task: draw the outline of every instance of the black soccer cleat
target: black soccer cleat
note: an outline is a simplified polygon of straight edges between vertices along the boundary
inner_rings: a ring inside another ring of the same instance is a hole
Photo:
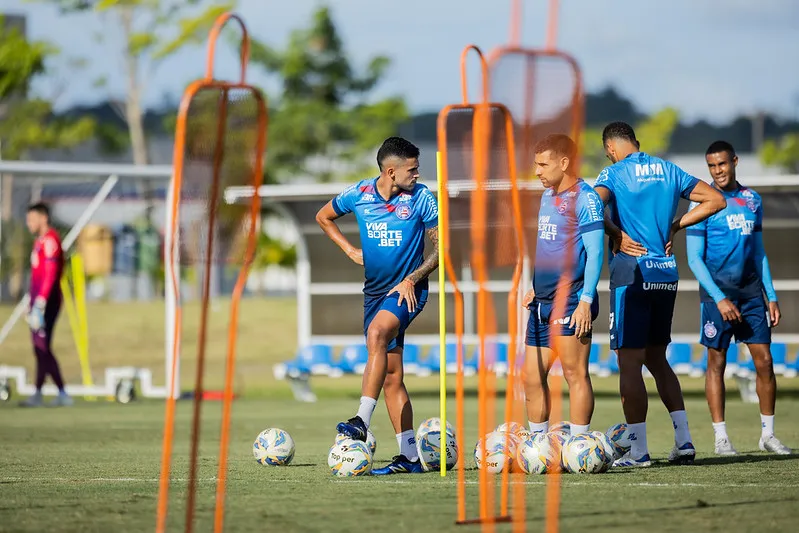
[[[336,427],[337,432],[357,441],[366,442],[367,438],[367,428],[363,420],[358,416],[350,418],[347,422],[340,422]]]

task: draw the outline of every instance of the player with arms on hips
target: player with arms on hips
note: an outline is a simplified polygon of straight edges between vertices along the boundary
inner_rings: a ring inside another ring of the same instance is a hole
[[[356,263],[365,267],[364,300],[364,334],[369,355],[363,377],[360,405],[355,416],[337,425],[338,432],[356,440],[365,441],[380,390],[384,391],[387,410],[396,434],[400,452],[387,467],[371,471],[373,475],[423,472],[417,453],[411,403],[404,381],[402,354],[406,329],[424,307],[428,296],[428,276],[438,267],[438,211],[436,199],[427,187],[419,182],[419,149],[404,138],[392,137],[385,140],[376,154],[380,175],[360,182],[346,189],[322,208],[315,218],[326,234]],[[337,227],[335,220],[348,213],[354,213],[359,227],[362,250],[352,245]],[[433,244],[431,253],[424,258],[425,233]]]
[[[20,404],[26,407],[42,406],[42,388],[46,377],[50,375],[58,389],[58,396],[51,402],[51,406],[70,406],[73,400],[67,395],[58,363],[52,351],[52,339],[54,328],[62,303],[60,281],[64,265],[63,253],[60,238],[57,231],[50,226],[49,208],[43,202],[29,206],[25,222],[29,230],[36,237],[31,256],[30,302],[27,319],[31,332],[34,350],[37,359],[36,392]]]
[[[536,174],[546,189],[541,200],[532,289],[526,293],[522,305],[530,310],[527,329],[524,380],[528,419],[531,432],[547,432],[550,412],[550,394],[547,383],[547,376],[556,358],[560,359],[564,376],[569,387],[571,430],[572,435],[588,432],[594,406],[594,398],[588,367],[592,335],[592,324],[598,313],[597,289],[603,260],[604,214],[602,201],[593,189],[576,175],[576,145],[568,136],[557,134],[545,137],[535,148],[535,162]]]
[[[617,350],[620,372],[620,393],[632,443],[630,454],[615,461],[617,466],[647,467],[651,465],[646,436],[647,392],[642,373],[644,364],[655,379],[660,398],[670,413],[675,433],[675,445],[669,456],[670,463],[693,463],[695,452],[688,425],[680,383],[666,359],[666,349],[671,340],[671,327],[678,282],[677,262],[670,252],[674,233],[705,220],[725,207],[725,201],[720,193],[673,164],[642,152],[632,127],[620,121],[606,126],[603,132],[603,143],[606,155],[613,164],[602,171],[595,183],[595,189],[606,205],[611,204],[612,216],[606,211],[606,229],[613,243],[610,264],[610,349]],[[697,207],[674,221],[680,197],[696,202]]]
[[[724,376],[727,353],[733,334],[737,342],[747,343],[756,369],[756,388],[759,399],[761,416],[761,435],[759,449],[786,456],[792,452],[774,436],[776,383],[770,349],[771,339],[771,326],[778,326],[781,316],[762,239],[763,208],[760,196],[752,190],[739,184],[736,178],[737,157],[731,144],[717,140],[706,150],[706,160],[715,187],[725,196],[726,208],[686,231],[686,242],[689,265],[700,285],[702,331],[700,341],[707,348],[708,356],[705,390],[715,434],[715,453],[719,455],[733,455],[737,454],[727,434],[725,419],[725,393]],[[764,290],[768,301],[763,300]]]

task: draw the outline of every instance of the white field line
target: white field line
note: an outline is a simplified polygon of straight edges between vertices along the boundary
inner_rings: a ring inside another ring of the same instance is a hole
[[[564,482],[562,486],[615,487],[670,488],[684,487],[705,488],[799,488],[799,484],[759,483],[703,483],[681,482],[670,483],[656,482],[633,482],[585,481],[569,480]],[[74,478],[51,477],[45,478],[13,477],[0,477],[0,484],[5,483],[45,484],[58,483],[159,483],[159,478],[120,477]],[[369,483],[376,483],[406,485],[423,485],[454,486],[456,482],[454,476],[449,479],[440,481],[436,481],[421,479],[378,479],[370,478]],[[510,481],[513,486],[517,484],[535,486],[544,486],[547,481],[543,480]],[[308,484],[317,481],[289,479],[276,480],[281,483]],[[354,479],[339,479],[333,478],[329,480],[334,483],[354,483],[359,481]],[[197,482],[206,483],[215,483],[217,478],[200,478]],[[188,478],[173,478],[169,483],[180,483],[187,482]],[[477,485],[478,481],[465,481],[466,485]],[[235,483],[235,479],[228,478],[228,485]]]

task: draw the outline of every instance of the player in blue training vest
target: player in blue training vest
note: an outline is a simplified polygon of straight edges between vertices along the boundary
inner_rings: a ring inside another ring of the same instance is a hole
[[[668,461],[675,463],[694,462],[695,452],[688,425],[680,383],[666,359],[666,349],[671,340],[671,326],[678,282],[677,263],[670,250],[674,233],[708,218],[725,206],[723,196],[707,184],[689,175],[674,164],[642,152],[632,127],[622,122],[614,122],[604,128],[603,141],[606,154],[613,164],[602,171],[595,183],[596,191],[612,209],[612,217],[606,212],[606,229],[613,243],[610,265],[610,347],[618,352],[622,403],[632,442],[629,455],[616,461],[616,466],[651,466],[646,437],[648,401],[642,370],[644,364],[656,380],[658,392],[672,419],[675,435],[675,444]],[[674,220],[680,197],[696,202],[698,206],[678,220]]]
[[[327,235],[357,264],[364,266],[364,333],[368,350],[368,360],[363,376],[360,406],[355,416],[337,425],[337,432],[364,442],[381,388],[385,393],[386,406],[397,437],[399,452],[388,466],[371,471],[373,475],[400,473],[417,473],[422,471],[416,448],[411,402],[403,380],[403,364],[402,359],[405,330],[424,307],[428,296],[428,275],[438,267],[438,212],[436,198],[426,186],[419,182],[419,149],[407,140],[393,136],[384,142],[376,156],[381,175],[352,185],[326,204],[317,214],[317,221]],[[336,225],[335,219],[352,212],[358,223],[362,249],[357,248],[349,242]],[[433,244],[431,254],[424,258],[425,233]]]
[[[527,328],[524,379],[527,414],[531,432],[547,432],[550,413],[550,401],[547,376],[556,358],[560,359],[569,390],[571,434],[575,435],[588,432],[594,406],[594,397],[588,369],[588,362],[592,339],[592,324],[598,313],[597,290],[603,259],[604,217],[602,200],[589,185],[576,177],[576,146],[568,136],[556,134],[545,137],[535,148],[535,173],[547,189],[542,196],[539,214],[532,289],[526,295],[522,304],[530,310]]]
[[[731,144],[718,140],[707,148],[706,160],[715,187],[723,193],[726,203],[725,209],[686,230],[686,240],[689,265],[700,285],[702,331],[700,341],[708,350],[705,390],[715,433],[715,453],[719,455],[737,455],[726,431],[724,377],[727,353],[732,337],[748,345],[756,370],[756,387],[759,399],[761,416],[761,435],[759,446],[760,450],[786,455],[792,452],[774,436],[776,384],[771,355],[771,327],[778,325],[781,316],[762,239],[763,208],[760,196],[750,189],[739,184],[736,178],[737,157]],[[763,300],[764,290],[768,301]]]

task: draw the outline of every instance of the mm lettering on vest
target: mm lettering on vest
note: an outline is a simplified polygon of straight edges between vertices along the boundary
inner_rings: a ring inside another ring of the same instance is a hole
[[[648,291],[649,290],[656,290],[677,291],[677,283],[657,283],[643,282],[643,289]]]
[[[371,222],[366,224],[367,234],[367,238],[378,241],[377,245],[380,247],[396,247],[401,245],[403,236],[401,230],[388,230],[388,224],[385,222]]]
[[[650,164],[636,164],[635,167],[636,176],[655,176],[664,174],[662,166],[660,163],[654,163]]]

